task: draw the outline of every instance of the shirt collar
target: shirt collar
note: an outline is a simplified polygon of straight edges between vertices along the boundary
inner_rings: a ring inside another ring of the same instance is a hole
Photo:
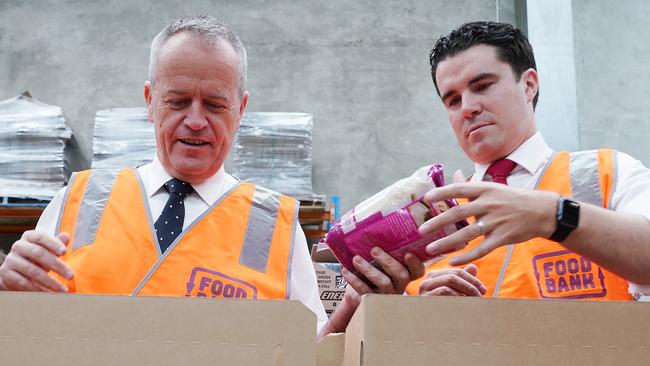
[[[202,182],[197,184],[191,184],[196,193],[206,204],[210,205],[218,199],[223,193],[237,182],[235,178],[225,172],[223,165],[215,174]],[[159,192],[167,181],[174,178],[164,169],[156,154],[151,163],[140,167],[143,184],[147,193],[148,197],[151,197]],[[214,189],[217,187],[224,189]]]
[[[543,167],[548,158],[554,151],[548,146],[540,133],[536,132],[535,134],[525,141],[511,153],[506,158],[518,164],[513,173],[524,170],[529,174],[534,175],[539,169]],[[490,164],[483,164],[475,163],[475,172],[472,178],[472,181],[482,181]]]

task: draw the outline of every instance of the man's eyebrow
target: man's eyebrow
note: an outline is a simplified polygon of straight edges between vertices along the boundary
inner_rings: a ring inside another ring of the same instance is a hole
[[[456,92],[452,90],[453,91],[449,91],[444,94],[441,98],[441,99],[443,102],[450,96]]]
[[[493,73],[482,73],[472,78],[468,83],[468,85],[475,83],[484,79],[493,78],[497,77],[497,75]],[[448,97],[455,93],[453,90],[445,93],[441,98],[442,101],[446,100]]]
[[[208,94],[207,97],[211,99],[219,99],[228,101],[228,97],[226,95],[219,93],[211,93],[213,94]]]
[[[470,80],[468,84],[472,84],[479,81],[484,80],[482,79],[493,78],[497,76],[497,75],[493,73],[482,73],[478,75]]]
[[[163,92],[164,97],[165,96],[172,95],[183,95],[189,92],[187,90],[179,89],[171,89]],[[212,99],[216,99],[228,101],[228,97],[226,95],[219,93],[215,93],[213,94],[209,94],[208,93],[207,98]]]

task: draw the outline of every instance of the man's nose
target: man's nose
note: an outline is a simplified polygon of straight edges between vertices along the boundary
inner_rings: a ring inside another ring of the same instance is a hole
[[[461,105],[463,115],[466,119],[470,119],[481,113],[482,109],[481,105],[478,99],[474,96],[470,95],[467,95],[462,97],[462,107]]]
[[[192,102],[191,106],[189,109],[184,122],[186,126],[193,130],[199,130],[204,128],[208,125],[207,116],[201,102]]]

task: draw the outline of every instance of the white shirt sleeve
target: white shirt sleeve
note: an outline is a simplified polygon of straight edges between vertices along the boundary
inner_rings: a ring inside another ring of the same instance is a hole
[[[645,217],[649,220],[648,224],[650,225],[650,192],[650,170],[646,167],[638,160],[625,153],[617,152],[616,161],[616,184],[612,196],[611,209],[615,211],[641,215]],[[629,282],[629,289],[631,293],[650,295],[650,285],[640,285]]]
[[[290,299],[295,300],[299,300],[317,316],[317,331],[319,335],[327,322],[327,316],[320,298],[314,267],[308,252],[308,248],[305,234],[300,226],[296,225],[294,249],[291,266],[290,291]]]
[[[50,202],[46,207],[40,217],[35,229],[37,230],[53,236],[56,234],[56,228],[64,197],[67,187],[63,187],[63,188],[59,190]]]
[[[622,152],[617,152],[616,181],[616,185],[612,196],[611,209],[615,211],[643,215],[650,220],[650,205],[647,204],[650,202],[650,170],[646,167],[638,160]]]

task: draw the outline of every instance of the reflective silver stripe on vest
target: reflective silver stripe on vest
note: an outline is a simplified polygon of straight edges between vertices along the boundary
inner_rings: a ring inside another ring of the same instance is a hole
[[[611,174],[612,184],[609,196],[609,199],[605,208],[612,209],[612,201],[617,188],[618,182],[618,151],[612,149],[612,172]]]
[[[253,200],[240,257],[240,264],[262,272],[266,271],[271,243],[278,213],[280,203],[279,198],[279,194],[257,186],[253,196]]]
[[[575,152],[570,154],[570,170],[571,188],[573,196],[577,200],[589,203],[603,207],[602,193],[601,193],[599,172],[598,165],[598,150],[590,150],[588,151]]]
[[[296,235],[296,227],[298,224],[298,217],[300,206],[301,205],[296,201],[294,212],[291,231],[291,245],[289,254],[287,270],[286,287],[286,299],[289,299],[291,294],[291,286],[290,284],[293,259],[292,261],[294,251]]]
[[[89,178],[79,210],[75,227],[74,241],[72,247],[74,251],[82,246],[94,244],[99,223],[105,208],[112,189],[113,184],[120,170],[106,170],[92,170]]]

